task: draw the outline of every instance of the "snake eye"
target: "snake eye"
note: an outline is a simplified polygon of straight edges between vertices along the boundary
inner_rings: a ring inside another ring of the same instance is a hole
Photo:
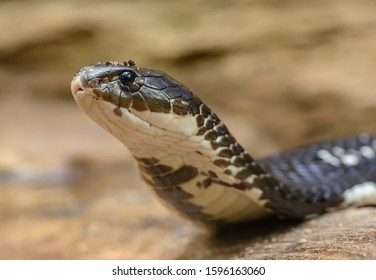
[[[128,86],[132,84],[135,78],[134,74],[130,71],[125,71],[121,73],[118,78],[120,82],[124,85]]]

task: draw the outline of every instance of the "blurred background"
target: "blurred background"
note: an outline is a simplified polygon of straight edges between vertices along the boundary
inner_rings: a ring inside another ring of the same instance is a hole
[[[0,259],[158,259],[184,258],[184,252],[200,230],[170,213],[158,204],[139,179],[130,155],[122,145],[90,120],[79,110],[70,93],[70,82],[75,72],[85,65],[112,60],[122,61],[132,59],[140,66],[166,71],[189,87],[217,112],[240,142],[256,159],[289,148],[319,140],[352,135],[365,131],[376,133],[376,103],[376,2],[371,0],[247,0],[226,1],[184,0],[95,1],[91,0],[60,1],[46,0],[11,1],[1,0],[0,8]]]

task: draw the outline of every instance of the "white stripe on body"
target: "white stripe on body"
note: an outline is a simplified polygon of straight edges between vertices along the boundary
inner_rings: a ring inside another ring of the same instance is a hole
[[[371,181],[370,181],[355,185],[351,188],[347,189],[343,194],[344,198],[343,206],[355,205],[376,205],[376,183]]]

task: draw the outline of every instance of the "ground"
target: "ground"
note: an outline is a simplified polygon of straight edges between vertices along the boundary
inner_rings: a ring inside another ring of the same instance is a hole
[[[0,259],[376,259],[376,209],[368,207],[338,211],[305,222],[281,221],[274,219],[230,227],[215,234],[196,227],[160,206],[139,178],[131,157],[124,147],[80,112],[70,93],[70,79],[82,66],[100,61],[134,59],[140,66],[164,70],[188,86],[216,111],[239,141],[256,159],[289,148],[319,140],[353,135],[362,132],[375,133],[376,105],[375,83],[376,67],[376,2],[369,0],[323,0],[302,2],[297,0],[209,1],[200,0],[178,1],[112,1],[100,2],[86,1],[3,1],[0,6],[0,89]]]

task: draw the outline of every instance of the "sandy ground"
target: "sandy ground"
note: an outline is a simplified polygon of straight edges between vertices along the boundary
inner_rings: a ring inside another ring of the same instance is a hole
[[[90,121],[75,105],[69,87],[72,76],[82,66],[100,61],[134,59],[139,65],[164,70],[188,85],[219,114],[239,141],[256,158],[288,148],[322,139],[351,135],[364,131],[375,133],[376,105],[375,83],[376,65],[376,3],[372,1],[271,1],[109,1],[105,3],[88,1],[0,1],[0,25],[4,31],[0,33],[0,249],[0,259],[199,259],[203,258],[320,259],[376,259],[375,208],[353,209],[332,213],[303,224],[273,221],[239,226],[216,235],[209,235],[166,210],[156,202],[139,178],[129,153],[113,138]]]

